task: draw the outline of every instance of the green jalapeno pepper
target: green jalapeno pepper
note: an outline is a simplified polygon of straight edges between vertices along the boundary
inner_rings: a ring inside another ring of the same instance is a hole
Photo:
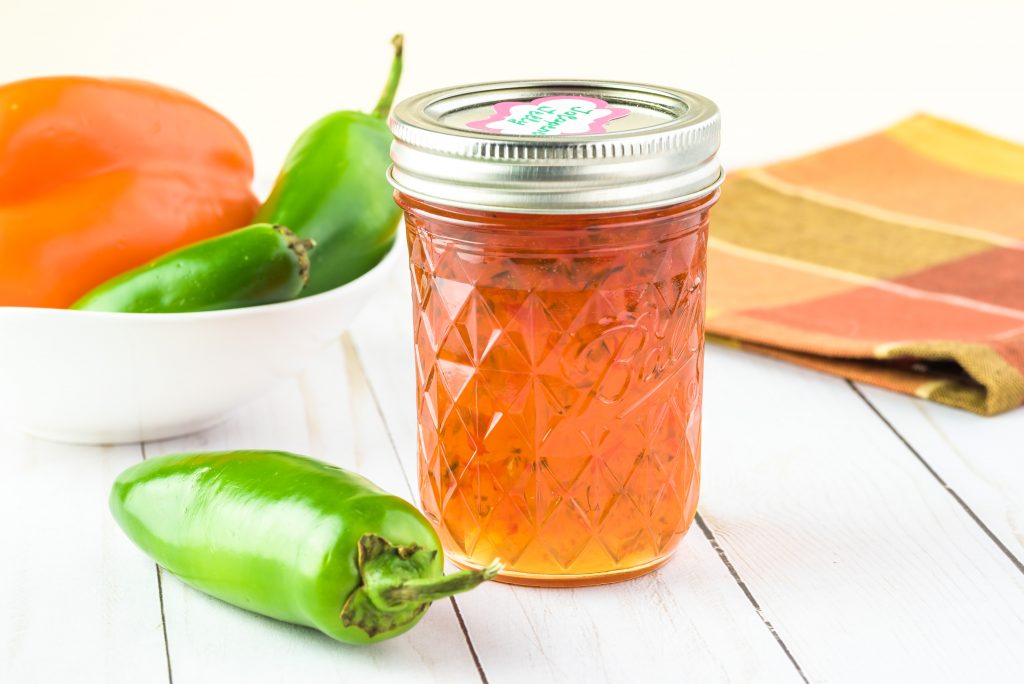
[[[443,576],[443,556],[437,536],[425,518],[410,503],[383,491],[360,476],[318,461],[286,452],[240,451],[171,455],[145,461],[122,472],[113,486],[109,503],[114,517],[128,536],[158,564],[192,586],[231,604],[278,619],[312,627],[338,640],[358,644],[375,642],[405,633],[422,617],[430,602],[472,588],[496,575],[501,565]]]
[[[181,248],[147,264],[107,281],[85,295],[69,308],[82,310],[139,313],[166,313],[205,311],[244,307],[293,299],[301,292],[308,278],[310,266],[309,254],[314,242],[299,238],[288,229],[277,225],[257,224]]]
[[[382,259],[393,243],[401,211],[392,199],[392,190],[386,178],[392,137],[386,122],[400,78],[402,66],[402,36],[394,36],[395,55],[386,87],[373,112],[340,111],[325,116],[304,132],[292,148],[270,194],[254,220],[286,225],[302,237],[314,239],[319,249],[311,255],[312,270],[309,283],[301,296],[316,294],[345,284],[369,270]]]

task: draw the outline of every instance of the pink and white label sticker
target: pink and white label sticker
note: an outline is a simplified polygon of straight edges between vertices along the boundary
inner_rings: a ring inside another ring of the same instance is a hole
[[[606,101],[596,98],[580,96],[549,96],[537,98],[529,102],[504,101],[494,105],[494,114],[487,118],[467,123],[467,127],[491,133],[518,135],[581,135],[607,132],[604,125],[613,120],[628,116],[630,109],[610,107]]]

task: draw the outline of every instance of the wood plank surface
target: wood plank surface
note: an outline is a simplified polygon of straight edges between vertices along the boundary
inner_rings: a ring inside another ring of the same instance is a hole
[[[710,346],[707,360],[703,495],[700,510],[712,533],[811,682],[924,681],[933,682],[1020,682],[1024,674],[1024,577],[845,381],[731,349]]]
[[[1024,573],[1024,408],[993,417],[983,417],[923,400],[910,398],[875,387],[857,386],[861,393],[905,441],[908,448],[961,505],[983,525],[1020,570]]]
[[[15,684],[34,682],[163,682],[168,680],[155,566],[132,546],[120,531],[106,507],[111,484],[121,470],[142,460],[139,445],[102,448],[52,443],[15,433],[8,422],[0,422],[0,455],[4,462],[0,483],[0,683]]]
[[[310,630],[261,618],[202,595],[155,568],[118,530],[105,504],[115,474],[145,456],[199,449],[276,448],[306,453],[358,471],[397,494],[412,498],[415,469],[414,387],[408,294],[404,273],[396,271],[391,286],[372,303],[347,338],[313,359],[307,371],[260,396],[213,430],[174,440],[115,448],[53,444],[15,433],[8,422],[0,422],[0,446],[8,465],[0,486],[0,681],[208,682],[351,681],[511,681],[890,682],[1024,681],[1024,574],[1021,570],[1024,477],[1019,463],[1024,412],[985,419],[716,346],[708,350],[702,514],[673,561],[656,573],[625,584],[583,589],[543,590],[491,584],[451,601],[437,602],[417,628],[400,638],[369,648],[346,647]]]

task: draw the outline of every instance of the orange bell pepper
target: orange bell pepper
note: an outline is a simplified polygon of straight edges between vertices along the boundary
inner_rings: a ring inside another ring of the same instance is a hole
[[[246,139],[227,119],[183,93],[145,82],[77,77],[54,77],[27,80],[0,86],[0,306],[66,307],[101,282],[182,246],[249,224],[258,203],[250,188],[254,169]]]

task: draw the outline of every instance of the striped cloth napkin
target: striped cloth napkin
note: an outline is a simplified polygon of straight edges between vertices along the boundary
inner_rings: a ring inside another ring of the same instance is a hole
[[[855,380],[859,380],[986,415],[1001,413],[1024,404],[1024,147],[945,120],[921,114],[874,135],[800,158],[732,174],[713,213],[709,251],[708,338]]]

